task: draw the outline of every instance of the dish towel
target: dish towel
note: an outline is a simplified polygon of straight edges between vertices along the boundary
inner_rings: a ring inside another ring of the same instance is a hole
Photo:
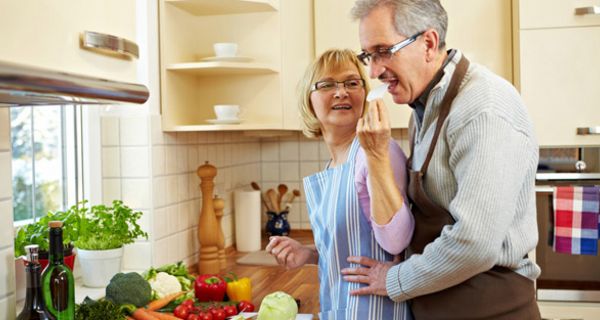
[[[600,188],[596,186],[559,186],[554,188],[554,196],[553,200],[554,210],[554,237],[553,248],[555,252],[582,255],[597,255],[598,251],[598,239],[600,200]]]

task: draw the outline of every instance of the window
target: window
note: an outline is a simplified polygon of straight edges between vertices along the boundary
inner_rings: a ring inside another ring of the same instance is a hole
[[[12,178],[13,196],[13,212],[15,224],[20,224],[30,222],[50,211],[63,210],[80,200],[82,192],[81,137],[81,106],[42,106],[40,107],[11,107]]]

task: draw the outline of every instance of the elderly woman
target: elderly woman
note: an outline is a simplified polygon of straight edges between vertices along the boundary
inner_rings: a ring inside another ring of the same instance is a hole
[[[279,264],[288,268],[296,268],[308,264],[319,264],[321,319],[409,319],[409,312],[406,303],[395,303],[386,297],[376,296],[356,296],[349,293],[364,285],[346,281],[340,271],[342,268],[359,266],[346,261],[348,256],[366,256],[376,260],[392,262],[407,246],[412,236],[414,221],[405,201],[406,175],[405,156],[397,144],[390,139],[387,150],[390,159],[389,172],[393,172],[398,192],[389,192],[389,185],[374,185],[369,180],[369,172],[382,169],[370,166],[360,143],[370,143],[366,137],[357,138],[357,128],[367,127],[370,121],[363,121],[363,116],[367,119],[379,116],[365,110],[368,87],[365,81],[365,73],[355,54],[349,50],[329,50],[321,55],[307,70],[301,85],[300,109],[304,125],[304,134],[311,138],[323,138],[331,157],[323,171],[304,178],[306,199],[315,242],[315,246],[306,246],[288,237],[272,237],[266,249],[277,258]]]

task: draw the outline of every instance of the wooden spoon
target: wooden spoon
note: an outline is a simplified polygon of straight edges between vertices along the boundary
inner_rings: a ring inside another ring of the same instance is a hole
[[[285,210],[289,209],[289,208],[296,197],[299,197],[301,194],[299,190],[298,189],[294,189],[290,195],[287,198],[285,202],[286,202],[285,208],[287,209]]]
[[[281,209],[283,202],[282,201],[285,194],[286,192],[287,194],[288,189],[287,185],[283,184],[279,184],[277,188],[278,190],[278,204]]]
[[[267,198],[270,202],[271,205],[274,212],[279,213],[280,209],[280,207],[278,201],[278,197],[277,192],[273,189],[268,189],[266,194]]]

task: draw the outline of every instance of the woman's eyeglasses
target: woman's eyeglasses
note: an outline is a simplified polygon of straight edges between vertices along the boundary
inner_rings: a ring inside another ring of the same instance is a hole
[[[362,79],[351,79],[343,81],[335,81],[331,80],[319,81],[314,84],[311,88],[311,91],[318,91],[327,92],[337,90],[339,84],[343,84],[344,88],[349,91],[357,90],[365,86],[365,81]]]
[[[378,62],[390,59],[393,54],[397,52],[401,49],[407,46],[416,41],[417,38],[426,31],[422,31],[390,47],[386,48],[379,48],[376,52],[370,53],[364,51],[357,55],[357,58],[366,66],[373,62]]]

